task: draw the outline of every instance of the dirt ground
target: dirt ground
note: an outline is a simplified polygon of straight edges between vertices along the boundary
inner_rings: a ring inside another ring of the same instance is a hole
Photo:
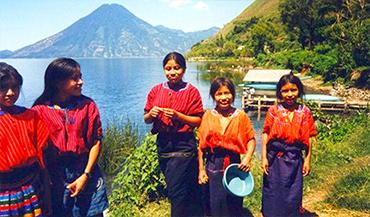
[[[306,86],[304,87],[319,91],[333,96],[340,97],[348,101],[348,102],[357,103],[369,103],[370,101],[370,90],[366,90],[355,88],[347,88],[343,85],[339,84],[331,85],[323,85],[323,81],[319,78],[310,78],[308,79],[302,79],[302,83]]]

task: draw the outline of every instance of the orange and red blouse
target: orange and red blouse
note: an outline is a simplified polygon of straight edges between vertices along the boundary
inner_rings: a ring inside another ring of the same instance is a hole
[[[0,172],[7,172],[12,170],[13,168],[25,166],[29,166],[36,162],[40,162],[41,166],[43,166],[43,150],[47,145],[47,140],[49,137],[49,131],[46,125],[37,114],[36,112],[23,107],[13,106],[10,113],[0,109]]]
[[[292,120],[289,119],[289,111],[281,104],[276,104],[269,108],[265,121],[263,129],[263,133],[268,134],[268,140],[275,139],[281,140],[289,144],[300,142],[306,145],[309,145],[309,138],[317,135],[312,114],[310,110],[307,106],[300,104],[297,109],[293,110],[294,114]]]
[[[251,122],[246,113],[238,109],[230,116],[231,119],[229,123],[224,132],[223,131],[220,120],[221,116],[216,109],[211,109],[206,112],[203,116],[201,123],[199,127],[197,136],[199,139],[199,147],[203,150],[209,148],[212,153],[214,148],[221,148],[225,149],[241,154],[247,153],[247,145],[248,141],[255,138],[255,134]]]

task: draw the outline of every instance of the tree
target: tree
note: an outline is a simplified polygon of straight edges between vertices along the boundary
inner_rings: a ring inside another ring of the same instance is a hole
[[[319,13],[319,6],[321,2],[317,0],[283,0],[279,7],[282,22],[288,27],[288,31],[295,32],[298,36],[298,40],[304,50],[307,46],[311,51],[318,42],[323,40],[318,30],[324,25],[322,17]]]

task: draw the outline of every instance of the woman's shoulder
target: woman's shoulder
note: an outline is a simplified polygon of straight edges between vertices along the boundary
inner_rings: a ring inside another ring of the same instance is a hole
[[[191,90],[199,92],[198,88],[191,84],[192,83],[187,83],[188,89]]]

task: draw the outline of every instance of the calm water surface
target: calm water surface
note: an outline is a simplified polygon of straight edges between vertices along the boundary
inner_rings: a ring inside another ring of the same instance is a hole
[[[145,105],[147,94],[154,85],[166,81],[166,78],[162,69],[162,59],[137,58],[131,59],[76,59],[81,66],[81,70],[84,82],[83,89],[83,93],[93,99],[99,108],[103,124],[104,125],[115,120],[124,121],[128,118],[137,125],[141,133],[145,133],[150,131],[150,125],[146,125],[143,120],[143,109]],[[48,65],[53,59],[3,59],[2,62],[6,62],[15,67],[24,78],[24,84],[22,89],[22,93],[17,103],[19,105],[30,107],[43,90],[43,79],[44,73]],[[198,63],[190,62],[184,76],[184,80],[191,83],[199,90],[203,100],[204,108],[208,109],[216,106],[208,95],[210,84],[208,81],[204,81],[198,78],[201,72],[196,70],[198,65],[203,63]],[[258,122],[256,116],[251,114],[251,119],[255,129],[258,141],[263,123],[263,118]],[[234,107],[241,108],[241,97],[239,93],[234,103]]]

